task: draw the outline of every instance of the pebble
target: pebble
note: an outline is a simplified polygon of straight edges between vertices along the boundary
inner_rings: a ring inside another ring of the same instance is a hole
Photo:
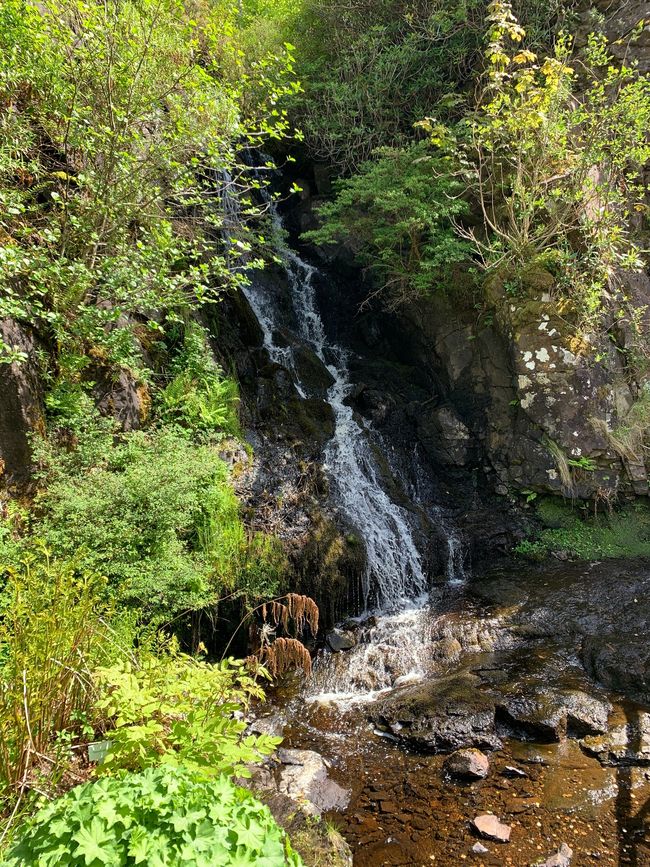
[[[489,849],[479,842],[477,842],[472,848],[472,852],[476,854],[484,854],[489,852]]]
[[[562,843],[558,851],[547,859],[541,867],[568,867],[571,863],[573,852],[571,848],[566,844]]]

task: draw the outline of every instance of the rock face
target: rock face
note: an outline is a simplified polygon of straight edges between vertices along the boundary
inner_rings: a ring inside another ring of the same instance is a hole
[[[2,320],[0,324],[0,337],[4,343],[23,355],[23,361],[0,365],[0,459],[5,477],[10,483],[24,483],[29,479],[31,468],[31,451],[29,443],[29,435],[43,425],[43,396],[37,357],[37,343],[32,334],[13,320]]]
[[[443,768],[445,772],[452,776],[463,778],[476,779],[481,779],[486,777],[489,772],[489,761],[486,755],[477,749],[463,749],[452,753],[444,763]]]

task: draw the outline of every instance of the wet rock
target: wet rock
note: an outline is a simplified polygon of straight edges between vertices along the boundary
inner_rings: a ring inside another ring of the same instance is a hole
[[[284,728],[286,721],[280,714],[274,714],[270,716],[261,717],[252,721],[248,727],[248,731],[253,734],[263,734],[275,737],[282,737]]]
[[[357,644],[356,638],[352,632],[345,630],[334,628],[327,635],[326,640],[330,649],[335,652],[339,652],[351,649]]]
[[[573,856],[573,850],[566,844],[563,842],[557,852],[552,855],[539,866],[541,867],[569,867]]]
[[[494,703],[489,694],[479,690],[480,679],[472,675],[461,673],[418,684],[402,686],[371,706],[370,718],[376,723],[392,730],[400,741],[420,749],[433,752],[449,752],[468,747],[495,749],[501,747],[501,742],[495,731]]]
[[[32,333],[11,319],[0,320],[0,341],[21,355],[23,360],[9,364],[0,364],[0,478],[4,473],[10,483],[27,481],[31,471],[31,458],[30,435],[44,424],[43,391],[37,356],[38,345]]]
[[[524,778],[529,777],[527,773],[521,769],[514,766],[506,765],[501,772],[503,776],[517,778]]]
[[[317,753],[310,750],[279,749],[278,758],[282,765],[278,772],[277,787],[279,792],[286,795],[301,804],[303,811],[317,816],[326,811],[346,809],[351,794],[329,778],[327,762]]]
[[[590,673],[605,686],[617,692],[623,693],[635,700],[650,705],[650,644],[644,634],[637,636],[630,635],[629,630],[622,629],[621,631],[587,636],[582,644],[582,656],[585,666]]]
[[[505,696],[497,700],[498,718],[507,726],[512,727],[514,734],[528,734],[543,742],[561,741],[566,736],[582,737],[588,734],[600,734],[606,732],[608,716],[611,706],[608,701],[580,690],[565,691],[550,689],[543,691],[533,687],[526,690],[525,680],[522,684],[517,684],[517,688],[522,690],[522,694]]]
[[[511,831],[511,826],[500,822],[497,817],[492,814],[486,814],[478,816],[472,820],[472,825],[477,832],[485,838],[494,840],[501,843],[505,843],[509,842]]]
[[[476,842],[472,847],[472,852],[476,854],[485,854],[489,852],[489,849],[479,842]]]
[[[580,741],[580,745],[584,752],[597,758],[605,766],[626,765],[650,765],[650,713],[635,707],[626,707],[625,712],[625,722],[614,726],[604,735],[586,737]]]
[[[452,776],[479,779],[485,778],[489,772],[489,761],[486,755],[479,750],[474,748],[458,750],[450,755],[445,761],[443,765],[444,771]]]

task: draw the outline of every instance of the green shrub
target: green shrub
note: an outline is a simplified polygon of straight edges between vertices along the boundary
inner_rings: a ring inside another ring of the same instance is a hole
[[[563,551],[573,558],[587,560],[623,557],[650,556],[650,510],[646,505],[639,503],[608,514],[583,516],[574,511],[572,517],[563,512],[563,526],[543,529],[534,540],[526,540],[518,545],[514,551],[528,559],[541,560],[556,551]]]
[[[227,775],[251,776],[247,766],[271,754],[281,739],[268,736],[243,735],[247,726],[242,717],[253,699],[262,700],[264,695],[258,680],[251,675],[243,663],[231,659],[213,664],[179,653],[171,646],[155,654],[149,653],[96,670],[93,675],[99,692],[95,710],[111,746],[98,769],[100,773],[114,773],[119,770],[139,770],[160,764],[182,766],[205,776]]]
[[[317,243],[344,241],[352,247],[360,264],[368,267],[393,304],[433,292],[445,277],[449,281],[453,267],[468,257],[469,247],[457,237],[452,222],[468,208],[461,196],[462,188],[449,172],[447,162],[434,154],[425,142],[401,150],[383,149],[377,153],[376,161],[363,163],[357,175],[337,184],[335,201],[324,204],[318,211],[324,225],[317,230],[306,233],[306,238]]]
[[[253,867],[300,867],[302,861],[293,851],[285,834],[276,824],[268,808],[255,799],[251,793],[236,786],[224,776],[214,780],[197,779],[187,769],[165,767],[127,775],[119,779],[107,778],[79,786],[45,807],[24,828],[17,843],[2,862],[2,866],[75,867],[126,867],[143,863],[151,867],[180,867],[185,864],[200,867],[242,867],[247,864]]]
[[[254,596],[274,593],[285,562],[278,546],[248,534],[240,518],[239,503],[230,483],[228,467],[214,446],[193,444],[180,429],[165,428],[147,433],[133,432],[90,457],[100,462],[91,466],[74,465],[74,453],[48,450],[50,484],[38,497],[32,531],[42,536],[59,556],[75,556],[87,569],[107,576],[111,591],[121,603],[139,607],[146,616],[164,618],[216,604],[223,590]]]

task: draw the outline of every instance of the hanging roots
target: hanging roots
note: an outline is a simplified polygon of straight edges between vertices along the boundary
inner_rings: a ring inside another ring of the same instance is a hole
[[[301,642],[292,638],[278,638],[271,644],[265,646],[262,651],[262,661],[272,676],[277,677],[291,670],[302,669],[308,677],[311,673],[312,665],[310,653]]]
[[[281,625],[284,632],[288,631],[289,621],[294,620],[298,633],[303,633],[307,624],[314,638],[318,632],[319,610],[314,600],[307,596],[293,593],[289,593],[284,597],[286,605],[279,601],[273,601],[262,606],[262,617],[265,622],[269,619],[276,626]]]

